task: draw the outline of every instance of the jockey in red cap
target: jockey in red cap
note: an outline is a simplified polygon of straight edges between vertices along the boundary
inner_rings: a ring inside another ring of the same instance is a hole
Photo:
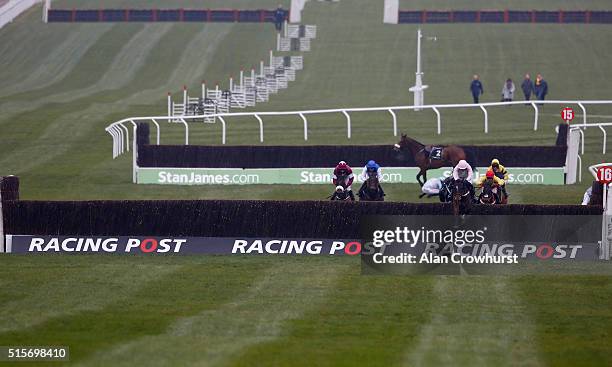
[[[355,200],[352,190],[351,186],[353,182],[354,176],[351,167],[347,165],[347,163],[343,161],[340,161],[334,170],[333,175],[333,182],[334,186],[341,186],[345,188],[351,198],[351,200]]]

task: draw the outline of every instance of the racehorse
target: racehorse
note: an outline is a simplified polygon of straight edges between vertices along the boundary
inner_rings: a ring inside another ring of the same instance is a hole
[[[359,195],[360,201],[384,201],[384,196],[380,188],[379,181],[377,176],[374,172],[374,174],[369,174],[368,177],[362,190],[360,190]]]
[[[452,199],[453,213],[456,217],[461,214],[465,214],[469,212],[471,208],[472,201],[473,199],[470,194],[470,189],[469,185],[466,180],[459,179],[461,180],[454,180],[452,184]]]
[[[499,203],[498,193],[498,189],[493,183],[487,180],[483,184],[482,191],[479,196],[478,200],[481,204],[490,205],[494,205]]]
[[[409,151],[412,155],[416,164],[420,169],[420,170],[416,177],[421,187],[427,179],[426,172],[428,169],[432,169],[444,167],[454,167],[461,160],[465,160],[466,156],[465,151],[461,147],[454,145],[441,146],[437,147],[432,145],[425,145],[411,138],[402,133],[400,142],[394,145],[394,149],[402,153]],[[440,148],[441,151],[439,159],[432,159],[427,151],[431,152],[435,148]],[[421,177],[423,177],[423,181],[421,181]]]
[[[352,200],[347,190],[341,190],[339,191],[335,191],[329,198],[333,201],[350,201]]]

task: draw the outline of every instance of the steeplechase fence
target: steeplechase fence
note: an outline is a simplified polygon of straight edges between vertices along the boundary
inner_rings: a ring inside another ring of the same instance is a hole
[[[577,23],[590,24],[612,24],[612,11],[570,10],[556,10],[552,11],[536,10],[423,10],[400,10],[398,16],[398,23],[418,24],[423,23],[513,23],[575,24]]]
[[[274,18],[275,10],[268,10],[264,9],[256,10],[226,9],[48,9],[46,15],[47,21],[52,23],[61,22],[229,22],[252,23],[265,23],[274,22]],[[286,19],[288,19],[288,13],[285,13]]]

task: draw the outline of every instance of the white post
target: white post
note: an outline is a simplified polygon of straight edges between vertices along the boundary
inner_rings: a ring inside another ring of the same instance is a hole
[[[218,117],[222,124],[222,144],[225,145],[226,143],[226,125],[225,121],[222,116],[218,116]]]
[[[298,114],[300,115],[303,121],[304,125],[304,140],[307,141],[308,139],[308,131],[307,120],[303,113]]]
[[[342,113],[346,116],[347,122],[347,138],[350,139],[351,137],[351,119],[349,114],[344,110],[343,109]]]
[[[206,82],[204,81],[203,80],[201,85],[202,91],[202,97],[203,99],[206,98]]]
[[[567,145],[566,162],[565,164],[566,168],[566,184],[572,184],[576,183],[577,175],[577,169],[579,157],[578,153],[579,143],[580,136],[579,129],[570,129]]]
[[[291,0],[290,11],[289,18],[290,16],[290,22],[293,23],[300,23],[301,21],[301,13],[304,7],[304,5],[307,0]]]
[[[281,38],[280,33],[277,33],[277,38],[276,47],[277,51],[280,51],[280,42]]]
[[[124,130],[126,132],[126,136],[125,147],[128,152],[130,151],[130,147],[129,149],[130,144],[129,133],[129,129],[126,127],[121,123],[120,125]]]
[[[600,125],[599,128],[602,131],[603,135],[603,143],[602,154],[606,154],[607,137],[607,133],[605,129]]]
[[[262,142],[262,144],[264,140],[263,123],[262,119],[257,114],[253,115],[256,117],[259,123],[260,129],[260,142]]]
[[[484,113],[484,132],[487,133],[488,133],[488,112],[484,107],[483,105],[480,105],[480,107]]]
[[[172,93],[168,92],[167,99],[167,105],[168,117],[172,116],[172,107],[171,94]]]
[[[393,132],[394,136],[397,136],[397,117],[394,111],[390,109],[388,110],[392,116],[393,120]]]
[[[232,91],[233,89],[233,77],[230,77],[229,82],[229,90]]]
[[[184,120],[186,119],[180,119],[180,123],[181,122],[184,124],[185,128],[185,145],[189,145],[189,130],[188,123]]]
[[[587,114],[585,106],[581,103],[578,103],[579,107],[582,109],[583,113],[583,124],[587,125]]]
[[[422,33],[421,29],[418,29],[417,34],[417,67],[415,85],[408,90],[414,93],[414,106],[419,107],[424,105],[424,90],[428,88],[427,84],[423,86],[422,79],[423,74],[421,68],[421,45]],[[421,111],[421,108],[415,108],[414,111]]]
[[[262,59],[260,62],[260,76],[265,76],[264,66],[264,62]]]
[[[610,194],[610,190],[611,186],[608,184],[603,184],[603,206],[604,210],[602,218],[602,236],[600,258],[606,260],[610,260],[610,253],[612,242],[612,194]]]
[[[240,85],[241,87],[244,86],[244,70],[241,69],[240,74]]]
[[[441,115],[439,111],[436,107],[431,108],[433,109],[437,116],[437,134],[440,135],[441,133]]]
[[[51,8],[51,0],[44,0],[43,9],[43,13],[42,18],[44,23],[47,23],[48,21],[48,12]]]
[[[534,109],[534,131],[537,131],[538,127],[538,122],[539,112],[538,108],[534,102],[531,102],[531,104]]]
[[[134,124],[133,127],[133,178],[133,183],[137,183],[137,173],[138,169],[137,158],[137,128],[136,124],[132,121],[130,121]]]
[[[155,119],[151,119],[152,121],[156,126],[156,145],[160,145],[160,128],[159,124]]]
[[[383,23],[392,24],[398,24],[399,12],[399,0],[384,0],[384,14]]]
[[[251,79],[253,82],[254,84],[255,82],[255,70],[253,67],[251,70]]]
[[[270,50],[269,55],[269,62],[270,66],[273,66],[274,62],[273,64],[273,50]]]
[[[187,88],[185,85],[183,88],[183,115],[184,115],[186,110],[187,110],[188,99],[187,92]]]

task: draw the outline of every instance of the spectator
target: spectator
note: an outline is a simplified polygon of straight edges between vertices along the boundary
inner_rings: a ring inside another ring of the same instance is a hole
[[[534,84],[532,80],[530,79],[530,75],[525,73],[525,77],[521,85],[522,90],[526,101],[530,101],[531,95],[534,91]]]
[[[511,102],[513,99],[515,90],[515,86],[512,80],[509,77],[505,83],[502,89],[502,102]]]
[[[535,95],[537,99],[541,101],[545,100],[545,98],[548,92],[548,87],[547,82],[543,79],[541,74],[538,74],[536,80],[534,88]]]
[[[473,81],[472,81],[470,86],[470,90],[472,94],[474,103],[477,104],[479,103],[479,96],[483,94],[484,92],[482,84],[479,79],[479,75],[475,74],[473,77]]]
[[[274,14],[274,21],[277,32],[281,32],[285,18],[285,10],[283,9],[281,4],[279,4]]]

